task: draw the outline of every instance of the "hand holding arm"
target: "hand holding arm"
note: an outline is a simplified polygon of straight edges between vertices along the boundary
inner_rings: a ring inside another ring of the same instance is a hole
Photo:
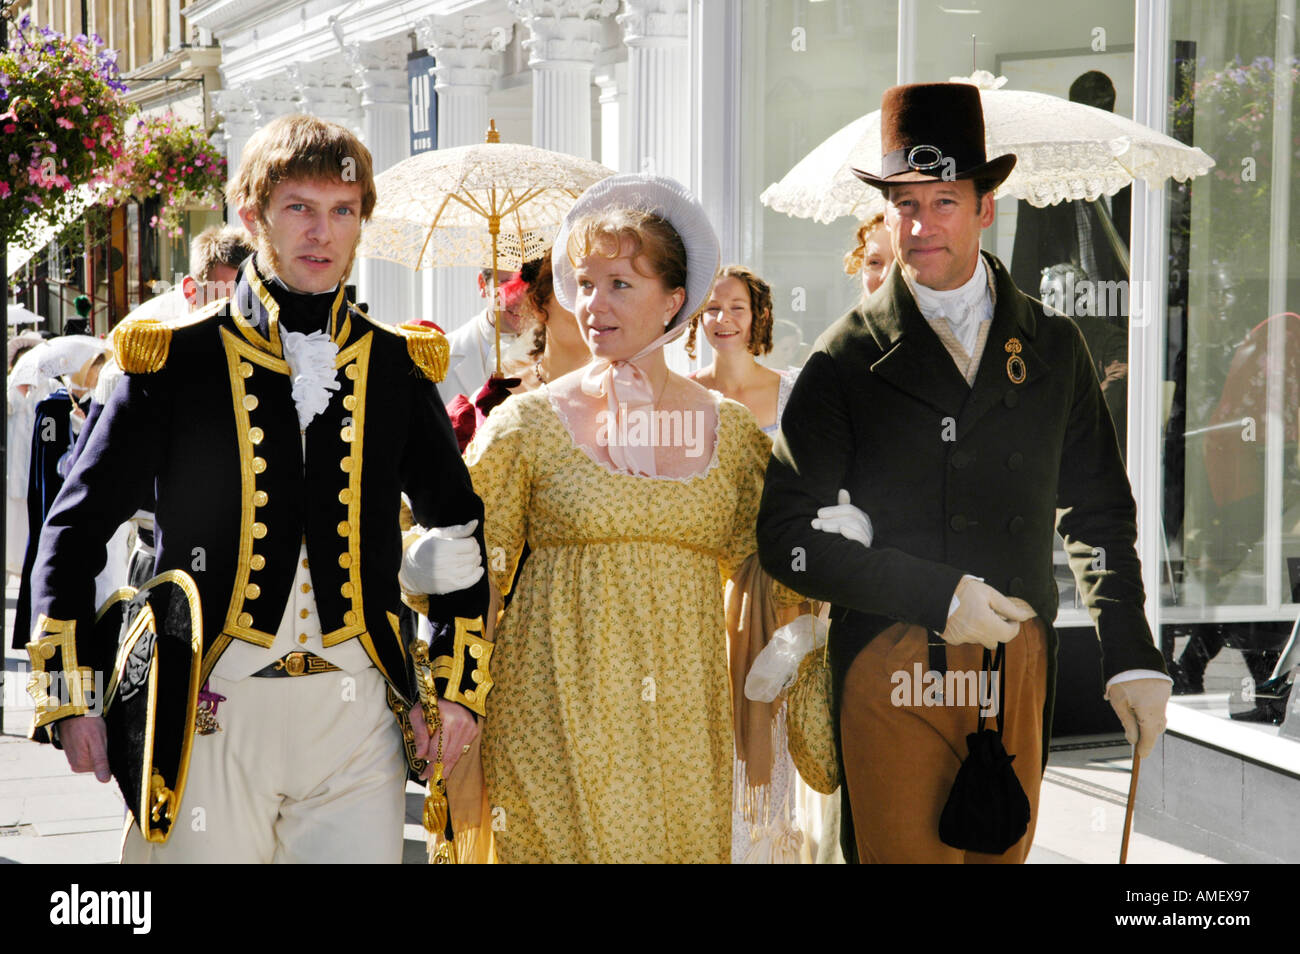
[[[838,505],[819,508],[817,512],[817,518],[811,521],[811,527],[830,533],[839,533],[848,539],[856,541],[869,548],[874,535],[871,520],[867,514],[851,504],[849,490],[841,488],[838,492]]]
[[[434,528],[423,533],[404,550],[398,581],[408,593],[441,595],[472,587],[484,574],[482,550],[474,532],[478,525],[477,519],[466,524],[443,528]]]

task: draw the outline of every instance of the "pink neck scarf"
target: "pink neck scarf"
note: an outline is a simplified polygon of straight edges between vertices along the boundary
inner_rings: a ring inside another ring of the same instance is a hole
[[[630,358],[611,362],[604,359],[595,360],[584,373],[581,384],[582,392],[593,397],[607,397],[610,425],[606,433],[611,436],[606,449],[615,468],[633,476],[657,476],[653,435],[653,388],[648,376],[635,362],[651,354],[682,335],[686,329],[686,323],[682,322],[664,333]],[[647,442],[623,442],[620,436],[629,433],[630,421],[639,419],[647,422]]]

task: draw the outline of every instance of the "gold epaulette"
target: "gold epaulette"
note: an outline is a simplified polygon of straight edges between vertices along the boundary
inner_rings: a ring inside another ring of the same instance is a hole
[[[151,318],[141,318],[124,321],[113,329],[113,348],[117,363],[126,373],[153,373],[163,369],[168,358],[172,334],[178,327],[189,325],[217,313],[227,300],[223,298],[188,316],[182,321],[167,321]]]
[[[447,374],[450,356],[450,346],[445,336],[436,330],[414,323],[405,323],[398,327],[406,340],[408,353],[415,364],[427,378],[435,383],[443,381]]]
[[[116,361],[126,373],[151,373],[159,371],[165,365],[169,352],[172,331],[159,319],[134,319],[120,324],[113,330],[113,345]]]

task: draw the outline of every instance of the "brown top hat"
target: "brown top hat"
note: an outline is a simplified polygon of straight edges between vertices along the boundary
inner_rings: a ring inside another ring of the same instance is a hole
[[[884,189],[893,184],[988,177],[1000,185],[1017,163],[1015,154],[1005,154],[990,161],[986,158],[984,121],[979,89],[968,83],[931,83],[894,86],[883,94],[881,108],[882,173],[876,175],[854,168],[854,175],[873,186]]]

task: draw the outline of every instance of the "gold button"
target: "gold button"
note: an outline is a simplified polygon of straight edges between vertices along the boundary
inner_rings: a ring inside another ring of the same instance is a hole
[[[302,634],[299,634],[298,641],[304,644],[308,641],[308,637],[306,633]]]
[[[254,427],[249,430],[248,435],[249,440],[252,444],[257,445],[261,443],[264,437],[264,433],[262,429],[258,427]]]
[[[255,506],[260,507],[265,506],[268,501],[268,494],[264,491],[258,491],[254,492],[253,499]]]
[[[257,396],[249,394],[244,396],[243,403],[244,408],[249,411],[255,410],[258,406],[259,400]]]
[[[477,694],[475,689],[468,689],[463,693],[466,699],[471,702],[475,700]]]
[[[266,561],[264,555],[256,554],[250,558],[250,568],[255,571],[263,569]]]
[[[304,558],[301,562],[301,566],[305,569],[309,569],[309,563],[308,559]]]
[[[349,553],[341,553],[338,559],[339,567],[346,569],[351,567],[352,559]]]
[[[472,681],[476,684],[481,683],[483,679],[482,673],[477,668],[471,672],[471,677]]]
[[[354,410],[357,402],[355,395],[346,395],[342,402],[345,409],[350,410]]]
[[[301,592],[305,594],[310,592],[311,588],[310,584],[303,583],[300,588]]]
[[[243,378],[251,377],[253,373],[253,367],[250,363],[242,362],[238,366],[238,373]]]
[[[470,646],[469,652],[472,658],[477,659],[481,658],[482,654],[482,647],[476,644]]]
[[[242,613],[237,617],[237,622],[240,627],[246,628],[251,627],[253,620],[252,614],[247,613]]]
[[[357,615],[355,611],[348,610],[344,615],[344,622],[348,625],[354,625],[357,620]]]
[[[344,584],[340,588],[340,592],[343,597],[347,599],[352,599],[354,591],[353,585],[349,582]]]
[[[359,368],[354,364],[349,364],[345,369],[345,375],[351,380],[356,380],[359,376]]]
[[[250,600],[258,599],[260,595],[260,587],[256,584],[250,583],[245,588],[244,593],[246,598]]]
[[[345,505],[350,503],[352,500],[352,494],[350,490],[345,488],[339,492],[338,497],[340,503]]]
[[[258,522],[253,524],[251,530],[252,536],[256,539],[260,539],[266,537],[267,529],[265,524]]]
[[[349,534],[351,529],[349,523],[346,521],[342,521],[337,526],[337,532],[340,537],[347,537]]]
[[[301,619],[307,619],[310,615],[308,610],[305,608],[300,610],[299,615]]]
[[[342,471],[351,473],[353,463],[353,459],[350,457],[345,457],[340,460],[340,467]]]
[[[266,461],[262,458],[258,457],[254,457],[251,462],[251,469],[256,474],[262,474],[266,469]]]
[[[353,442],[355,434],[353,426],[348,426],[341,429],[340,434],[340,438],[345,442]]]

